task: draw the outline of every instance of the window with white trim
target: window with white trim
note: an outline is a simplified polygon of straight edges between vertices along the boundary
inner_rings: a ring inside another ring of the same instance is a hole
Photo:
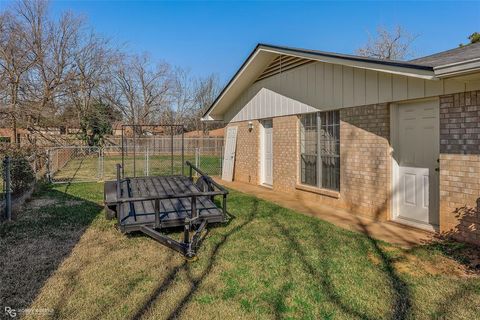
[[[339,110],[332,111],[304,114],[300,116],[300,183],[303,184],[336,191],[340,191],[340,127]]]

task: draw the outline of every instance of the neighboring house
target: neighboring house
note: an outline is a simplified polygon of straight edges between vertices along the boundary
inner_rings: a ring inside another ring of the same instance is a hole
[[[190,131],[185,133],[184,136],[186,138],[202,138],[200,137],[223,138],[224,136],[225,128],[221,128],[217,129],[211,130],[205,132],[201,130]]]
[[[0,143],[10,143],[14,141],[14,134],[12,129],[10,128],[0,128]],[[20,128],[17,128],[17,142],[20,144],[26,143],[28,138],[29,134],[28,130]]]
[[[227,127],[223,178],[266,186],[276,191],[293,193],[299,198],[313,199],[323,204],[350,210],[355,213],[381,220],[392,220],[419,228],[450,233],[458,239],[480,244],[480,215],[477,206],[480,202],[480,42],[407,62],[380,60],[348,55],[259,44],[204,115],[203,120],[223,120]]]
[[[121,122],[114,122],[112,126],[112,135],[115,136],[121,136],[122,134],[122,127],[123,123]]]

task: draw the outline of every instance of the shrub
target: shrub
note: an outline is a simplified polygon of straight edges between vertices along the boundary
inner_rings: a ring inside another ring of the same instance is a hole
[[[18,156],[11,159],[11,186],[13,194],[18,194],[22,193],[28,189],[35,180],[35,176],[32,168],[28,160],[25,156]]]
[[[14,148],[11,146],[2,146],[0,149],[0,154],[2,163],[6,156],[10,156],[10,168],[11,188],[13,194],[20,194],[28,189],[35,180],[35,175],[28,159],[31,150],[27,149],[18,148]],[[2,171],[1,174],[4,175],[3,166],[2,164]]]

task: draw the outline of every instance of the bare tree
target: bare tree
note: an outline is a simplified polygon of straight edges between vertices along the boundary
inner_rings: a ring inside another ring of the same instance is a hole
[[[202,121],[201,123],[201,118],[203,114],[212,104],[220,92],[221,88],[218,76],[214,74],[211,74],[206,77],[197,79],[195,86],[195,95],[194,99],[196,108],[193,117],[195,125],[195,130],[199,130],[203,129],[205,131],[206,127]],[[210,129],[224,126],[223,123],[214,123],[209,126]]]
[[[19,110],[20,100],[28,79],[28,74],[32,69],[37,60],[37,56],[31,49],[31,42],[28,41],[29,33],[25,23],[8,11],[0,14],[0,96],[4,106],[0,111],[11,119],[13,134],[15,143],[17,143],[17,123],[20,115]],[[36,9],[40,14],[44,11],[40,4]]]
[[[194,107],[194,93],[193,80],[188,70],[178,67],[174,69],[173,77],[171,95],[170,104],[165,109],[165,111],[162,117],[162,122],[169,123],[182,123],[188,128],[190,124],[186,123],[191,117],[192,111]]]
[[[102,38],[93,33],[81,37],[73,54],[73,58],[75,66],[75,70],[74,78],[66,85],[68,107],[74,107],[76,119],[71,119],[78,124],[82,118],[86,116],[91,112],[92,105],[102,99],[102,88],[110,81],[110,66],[116,63],[116,51],[109,46],[108,40]]]
[[[146,55],[131,55],[120,52],[105,39],[88,28],[82,18],[68,12],[55,19],[48,15],[48,2],[43,0],[18,0],[0,13],[0,120],[3,125],[8,120],[12,127],[16,141],[17,125],[41,135],[46,126],[58,127],[72,125],[79,127],[88,118],[100,113],[109,119],[117,119],[107,117],[113,112],[112,107],[121,113],[123,122],[134,124],[167,123],[184,123],[188,130],[200,130],[203,126],[200,120],[201,114],[212,103],[219,91],[218,78],[213,75],[202,78],[193,77],[185,68],[173,68],[166,62],[155,63]],[[85,128],[83,136],[87,136],[88,130],[95,129],[96,121],[87,121],[91,129]],[[44,136],[44,139],[51,141],[51,137]]]
[[[206,77],[193,77],[188,70],[181,68],[176,68],[174,74],[174,79],[171,97],[171,104],[165,110],[165,114],[164,118],[167,123],[181,123],[185,126],[186,130],[202,130],[203,126],[200,120],[204,110],[209,107],[216,97],[220,88],[217,76],[212,74]]]
[[[361,56],[370,57],[385,60],[404,60],[414,55],[413,54],[411,46],[418,36],[407,32],[402,26],[397,26],[391,31],[382,26],[378,26],[376,35],[374,36],[369,35],[369,39],[366,45],[356,50],[356,53]]]
[[[171,87],[171,67],[166,63],[153,64],[147,55],[137,56],[128,56],[122,55],[118,60],[112,71],[112,81],[106,88],[104,95],[110,103],[114,106],[121,112],[128,123],[135,124],[148,124],[157,119],[158,115],[162,108],[166,106],[168,101]]]
[[[67,90],[71,83],[75,81],[78,74],[78,70],[75,59],[76,55],[77,44],[79,40],[79,32],[82,25],[81,19],[66,12],[57,23],[50,21],[49,20],[43,28],[37,28],[32,24],[33,44],[32,49],[37,57],[29,87],[29,93],[32,115],[36,119],[42,121],[47,121],[53,117],[63,106],[66,100]]]

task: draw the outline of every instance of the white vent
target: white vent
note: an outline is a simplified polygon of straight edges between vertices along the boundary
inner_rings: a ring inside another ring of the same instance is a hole
[[[257,79],[256,81],[258,81],[289,70],[303,65],[309,63],[313,62],[312,60],[306,59],[285,55],[281,55],[274,59],[270,64]]]

